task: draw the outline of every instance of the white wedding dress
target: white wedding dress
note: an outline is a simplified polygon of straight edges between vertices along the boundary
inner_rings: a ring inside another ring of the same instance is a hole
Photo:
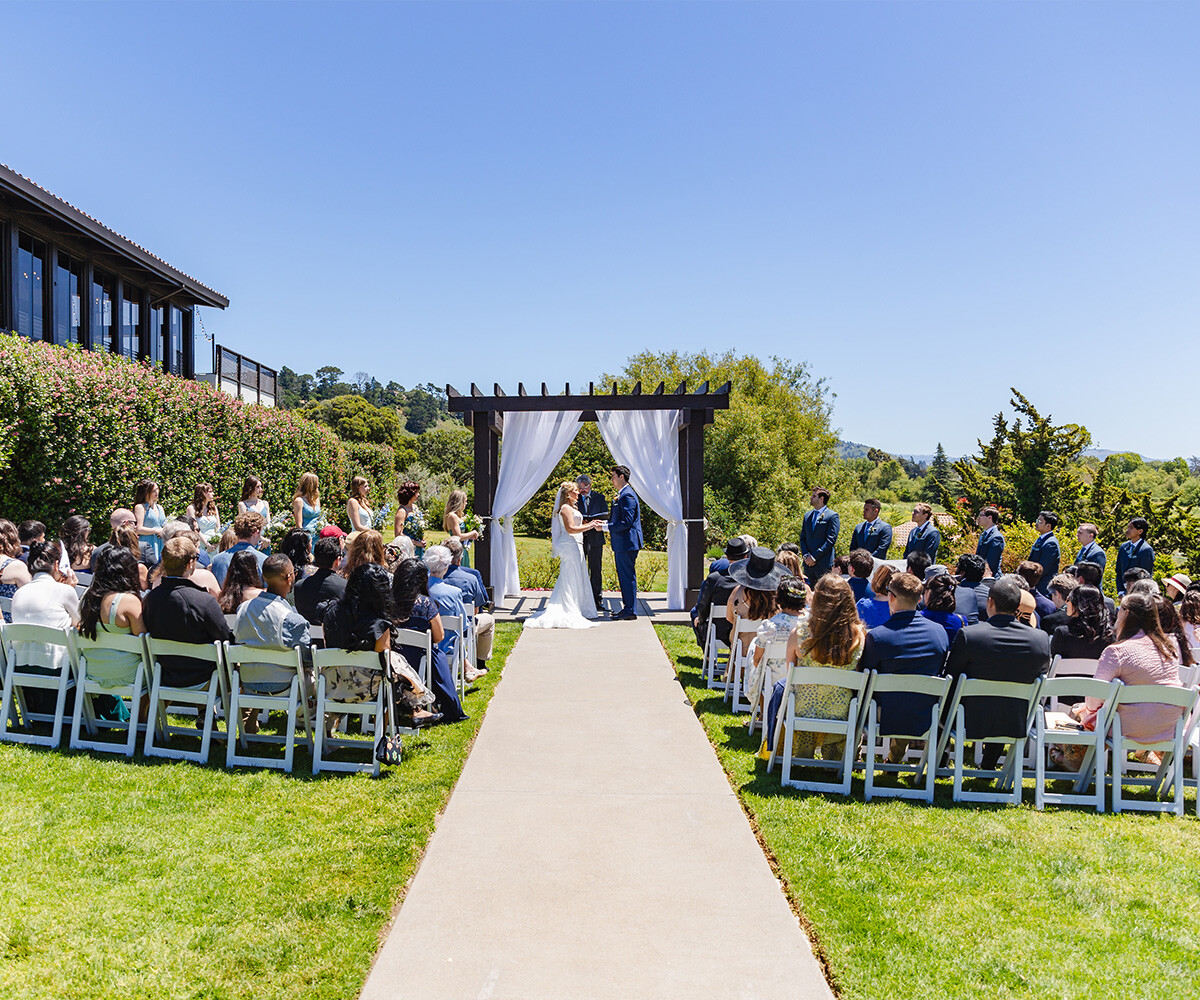
[[[594,627],[596,623],[591,620],[597,613],[583,554],[582,533],[572,534],[566,530],[558,513],[562,500],[557,497],[552,524],[552,555],[560,559],[559,576],[545,608],[525,621],[525,627],[548,629],[578,629]],[[569,507],[574,527],[582,525],[582,515],[576,508]]]

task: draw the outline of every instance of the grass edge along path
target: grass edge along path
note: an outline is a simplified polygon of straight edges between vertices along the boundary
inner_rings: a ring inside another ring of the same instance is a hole
[[[358,995],[380,943],[461,771],[521,626],[499,622],[492,670],[465,699],[470,721],[405,738],[405,761],[373,780],[369,775],[311,774],[308,752],[298,749],[295,773],[222,767],[224,746],[214,742],[212,766],[192,764],[0,745],[0,980],[0,998],[231,998],[243,996],[340,1000]]]
[[[704,688],[694,636],[687,626],[654,626],[736,792],[840,996],[849,1000],[930,1000],[934,998],[1110,996],[1128,998],[1195,995],[1200,969],[1200,828],[1190,791],[1186,817],[1096,813],[1084,809],[953,805],[948,782],[940,782],[933,807],[896,800],[862,801],[862,778],[856,778],[851,798],[785,791],[754,755],[758,742],[743,728],[747,715],[731,715],[718,692]]]

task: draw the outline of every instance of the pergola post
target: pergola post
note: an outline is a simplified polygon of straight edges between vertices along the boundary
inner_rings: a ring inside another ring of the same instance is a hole
[[[464,414],[473,429],[474,459],[474,496],[472,509],[485,523],[485,534],[483,539],[474,546],[473,565],[481,574],[492,599],[490,547],[490,533],[496,529],[494,522],[485,520],[492,515],[498,476],[499,456],[498,414],[493,410]]]
[[[704,557],[706,549],[706,541],[703,521],[704,503],[703,485],[704,459],[703,453],[704,435],[707,414],[705,410],[687,410],[683,446],[681,450],[681,481],[683,492],[684,518],[688,520],[687,575],[685,601],[690,607],[698,599],[700,587],[704,579]]]

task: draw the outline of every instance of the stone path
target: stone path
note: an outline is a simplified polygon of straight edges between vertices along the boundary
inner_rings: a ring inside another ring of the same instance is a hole
[[[648,621],[641,619],[579,632],[526,630],[512,654],[465,768],[362,993],[363,1000],[675,1000],[801,1000],[833,995]]]

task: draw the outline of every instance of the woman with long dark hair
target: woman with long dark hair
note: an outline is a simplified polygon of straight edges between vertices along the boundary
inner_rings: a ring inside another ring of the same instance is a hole
[[[16,525],[8,519],[0,518],[0,596],[11,599],[20,587],[30,582],[32,578],[26,565],[21,559],[21,545]],[[3,616],[6,622],[11,621],[11,614],[5,609]]]
[[[60,567],[61,545],[58,541],[35,541],[30,545],[27,565],[32,578],[30,583],[18,589],[12,600],[12,623],[41,625],[56,629],[72,628],[80,618],[78,596]],[[36,641],[19,641],[11,644],[16,665],[35,673],[55,675],[70,668],[68,651],[65,647]],[[34,713],[53,712],[56,701],[56,691],[30,688],[25,690],[24,697],[29,710]]]
[[[266,524],[271,524],[271,513],[269,504],[263,497],[264,489],[261,481],[257,476],[247,475],[244,481],[241,498],[238,504],[238,514],[250,512],[257,513],[262,516]]]
[[[300,581],[307,575],[311,568],[312,556],[312,542],[308,533],[300,529],[292,528],[285,536],[280,545],[280,553],[287,556],[292,561],[296,575],[296,582]]]
[[[397,565],[393,578],[394,623],[396,627],[431,634],[432,661],[430,672],[430,681],[439,711],[447,724],[468,719],[459,701],[454,677],[443,650],[437,644],[443,640],[445,633],[438,608],[428,595],[428,569],[419,559],[402,559]],[[414,669],[419,669],[421,652],[414,647],[396,645],[392,647],[402,655]]]
[[[65,520],[60,531],[60,538],[64,550],[60,564],[74,571],[87,571],[90,563],[93,547],[90,538],[92,527],[91,522],[83,515],[72,515]]]
[[[424,555],[424,519],[417,502],[421,487],[414,481],[405,481],[398,486],[396,497],[397,509],[394,518],[394,536],[406,535],[414,541],[416,559]]]
[[[1180,603],[1179,614],[1188,643],[1193,649],[1200,645],[1200,639],[1197,635],[1197,628],[1200,624],[1200,582],[1193,582],[1186,590]]]
[[[99,634],[140,635],[147,631],[142,616],[138,562],[128,550],[120,547],[110,547],[100,552],[92,582],[80,601],[79,633],[94,641]],[[86,654],[88,678],[105,687],[124,687],[132,684],[142,660],[139,654],[117,650],[93,649]],[[123,721],[129,717],[121,701],[113,698],[114,705],[106,706],[97,698],[96,710],[103,716]],[[143,676],[144,694],[147,698],[151,678]]]
[[[1057,627],[1051,636],[1051,654],[1070,659],[1098,659],[1103,651],[1112,643],[1114,634],[1102,593],[1098,588],[1088,585],[1079,585],[1074,588],[1068,597],[1065,607],[1070,619],[1068,623]]]
[[[196,527],[205,543],[206,547],[210,545],[210,540],[220,529],[221,521],[216,501],[213,487],[207,483],[199,483],[195,485],[193,502],[186,508],[186,515],[195,519]]]
[[[956,577],[945,572],[930,579],[924,586],[924,597],[925,609],[921,612],[922,616],[939,624],[945,629],[949,641],[952,645],[959,631],[968,624],[966,618],[956,612],[956,594],[958,583]]]
[[[224,614],[236,614],[242,604],[260,595],[263,591],[261,580],[261,574],[256,556],[252,550],[247,549],[236,552],[230,562],[223,585],[217,600]]]

